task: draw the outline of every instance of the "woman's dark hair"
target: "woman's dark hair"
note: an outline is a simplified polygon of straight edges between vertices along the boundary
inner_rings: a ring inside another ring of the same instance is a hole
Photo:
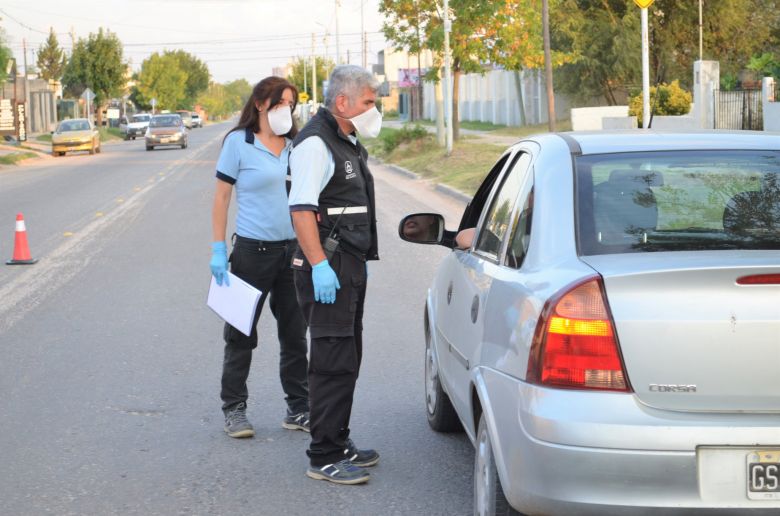
[[[297,105],[298,99],[298,91],[296,87],[284,78],[274,76],[270,76],[262,80],[255,85],[251,94],[242,110],[238,124],[226,134],[229,134],[235,131],[250,128],[256,133],[260,131],[259,113],[255,104],[263,105],[266,100],[270,99],[269,109],[272,109],[280,103],[283,94],[285,90],[290,89],[293,94],[293,102],[292,109],[294,110]],[[290,138],[294,138],[297,134],[298,130],[293,117],[293,124],[289,132],[283,136]]]

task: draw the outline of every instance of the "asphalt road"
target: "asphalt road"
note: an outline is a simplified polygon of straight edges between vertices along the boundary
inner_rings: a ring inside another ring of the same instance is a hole
[[[437,435],[427,427],[424,410],[422,314],[425,292],[444,249],[401,242],[395,231],[401,215],[415,211],[439,211],[454,226],[464,206],[427,186],[376,166],[381,262],[371,262],[364,336],[364,359],[352,419],[352,435],[359,446],[377,448],[383,458],[366,486],[338,486],[305,478],[307,434],[281,428],[285,405],[278,378],[278,345],[269,309],[261,319],[261,343],[255,354],[250,381],[249,415],[258,435],[252,440],[232,440],[224,434],[218,393],[222,354],[221,322],[204,304],[209,280],[210,209],[216,159],[226,124],[191,131],[189,148],[145,152],[142,140],[106,145],[100,155],[69,156],[22,167],[0,169],[0,259],[11,258],[15,213],[24,212],[32,254],[41,261],[31,267],[0,266],[0,515],[171,515],[254,514],[455,515],[472,513],[472,447],[463,434]]]

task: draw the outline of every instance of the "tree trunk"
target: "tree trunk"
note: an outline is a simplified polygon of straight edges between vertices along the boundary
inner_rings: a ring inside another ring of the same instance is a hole
[[[100,127],[102,127],[102,120],[103,104],[101,103],[102,104],[95,103],[94,106],[96,112],[95,115],[95,126],[99,128]]]
[[[549,22],[549,9],[548,0],[543,0],[542,5],[544,58],[545,62],[547,98],[548,110],[548,124],[550,132],[555,132],[556,128],[555,101],[554,97],[553,78],[552,65],[550,35]]]
[[[522,126],[527,125],[522,84],[521,70],[515,70],[513,75],[514,75],[516,90],[517,90],[518,102],[520,113],[520,121],[519,125]]]
[[[436,116],[437,138],[437,142],[440,147],[444,147],[446,145],[445,136],[444,109],[444,103],[442,87],[442,78],[440,77],[435,84],[435,100]]]
[[[456,64],[453,71],[453,82],[452,103],[453,101],[452,109],[453,141],[459,140],[459,110],[458,106],[459,92],[459,79],[461,75],[461,71],[459,65]]]

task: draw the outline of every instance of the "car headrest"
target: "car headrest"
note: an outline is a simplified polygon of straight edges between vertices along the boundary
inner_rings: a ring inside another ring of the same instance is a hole
[[[658,187],[664,185],[663,177],[660,172],[632,169],[620,169],[611,171],[609,178],[609,183],[629,183],[634,182],[645,185],[648,187]]]

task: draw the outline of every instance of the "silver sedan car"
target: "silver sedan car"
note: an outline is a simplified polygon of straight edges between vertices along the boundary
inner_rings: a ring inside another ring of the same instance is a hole
[[[548,134],[524,140],[509,148],[489,173],[460,220],[459,233],[446,231],[440,214],[413,214],[402,219],[398,233],[405,240],[454,248],[439,267],[428,293],[423,314],[426,342],[425,387],[428,422],[435,431],[464,430],[475,445],[474,514],[536,514],[585,515],[708,512],[718,508],[727,514],[780,511],[780,136],[757,133],[668,133],[638,132]]]

